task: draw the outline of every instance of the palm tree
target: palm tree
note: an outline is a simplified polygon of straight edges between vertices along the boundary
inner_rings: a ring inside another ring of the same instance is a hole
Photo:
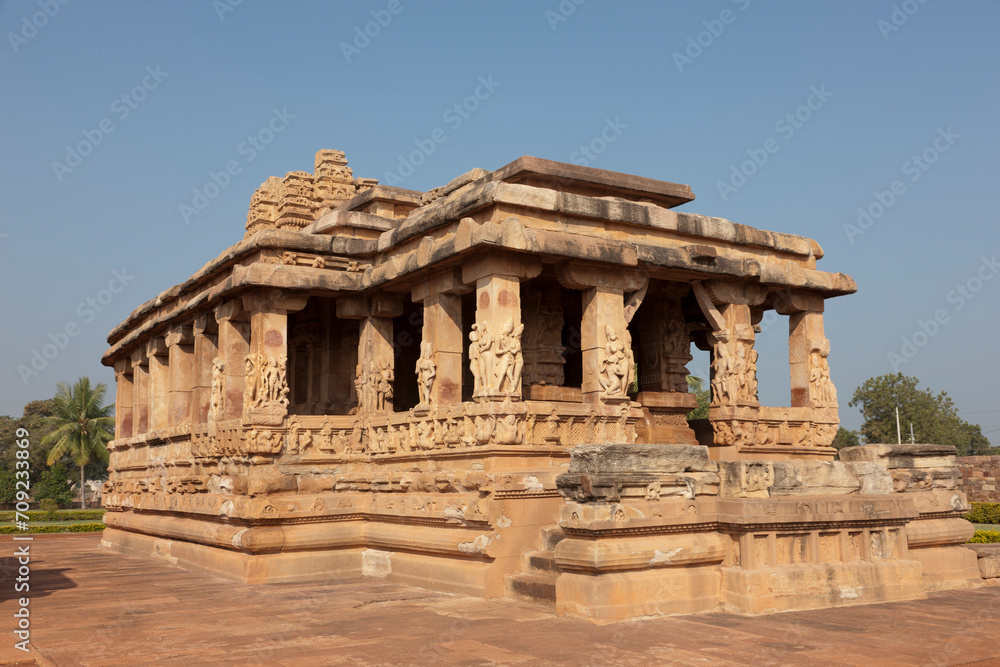
[[[110,458],[106,444],[113,438],[114,420],[113,414],[114,404],[103,405],[106,387],[103,383],[92,387],[88,377],[80,377],[71,389],[67,383],[59,383],[52,417],[47,417],[46,422],[55,429],[43,438],[42,445],[54,444],[47,455],[47,464],[51,465],[67,454],[80,468],[81,496],[81,508],[86,510],[85,489],[85,468],[94,455],[106,462]]]
[[[687,375],[686,379],[689,391],[692,393],[697,393],[703,391],[703,379],[697,376]]]

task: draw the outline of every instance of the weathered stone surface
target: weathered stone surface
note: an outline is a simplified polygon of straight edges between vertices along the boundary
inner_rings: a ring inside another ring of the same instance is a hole
[[[865,495],[890,495],[894,492],[893,478],[889,471],[883,466],[877,463],[866,461],[859,461],[846,463],[849,470],[861,480],[860,494]]]
[[[975,552],[978,560],[978,566],[981,574],[984,579],[993,579],[1000,578],[1000,544],[966,544],[965,547]]]
[[[840,450],[839,457],[841,461],[849,462],[856,461],[868,461],[879,463],[889,469],[902,468],[928,468],[951,467],[955,465],[956,448],[950,446],[929,444],[870,444],[861,446],[850,447]]]
[[[604,473],[637,472],[660,473],[699,472],[715,472],[718,468],[718,464],[709,458],[707,447],[702,446],[658,444],[633,445],[615,444],[594,444],[575,447],[571,452],[570,473]]]
[[[774,472],[774,482],[770,489],[770,496],[795,495],[857,494],[862,489],[862,482],[847,465],[841,462],[775,462],[773,466]]]

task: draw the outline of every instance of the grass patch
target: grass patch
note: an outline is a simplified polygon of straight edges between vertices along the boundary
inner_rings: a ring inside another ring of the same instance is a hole
[[[55,513],[55,521],[100,521],[106,512],[104,509],[85,510],[72,509],[68,510],[57,510]],[[41,521],[45,519],[47,513],[43,510],[30,510],[25,513],[29,517],[29,521]],[[15,511],[0,511],[0,522],[11,522],[15,520]]]
[[[12,525],[8,525],[0,526],[0,534],[13,534],[20,535],[39,534],[62,533],[86,533],[101,532],[105,527],[104,523],[88,522],[66,523],[57,522],[48,524],[40,523],[30,525],[27,531],[18,530],[16,526]]]

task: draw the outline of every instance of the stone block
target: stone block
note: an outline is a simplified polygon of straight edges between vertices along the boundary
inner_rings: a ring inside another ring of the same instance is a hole
[[[600,473],[637,472],[662,473],[699,472],[717,472],[718,464],[709,458],[708,448],[703,446],[660,444],[594,444],[575,447],[571,452],[570,473]]]
[[[810,462],[797,461],[793,462],[773,462],[774,480],[770,490],[770,496],[795,495],[843,495],[860,493],[862,482],[845,463],[837,462]]]
[[[993,579],[1000,578],[1000,544],[965,544],[965,548],[971,549],[976,555],[978,559],[978,565],[980,573],[983,579]]]

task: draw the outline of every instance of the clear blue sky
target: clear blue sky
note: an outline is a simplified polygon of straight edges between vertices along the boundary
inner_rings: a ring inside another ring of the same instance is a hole
[[[267,176],[310,169],[317,148],[345,149],[356,176],[383,178],[438,127],[447,137],[401,185],[423,191],[477,166],[492,170],[524,154],[570,162],[612,122],[611,140],[590,165],[689,184],[698,198],[683,209],[816,239],[827,253],[819,268],[854,275],[860,293],[827,302],[826,328],[845,426],[858,427],[861,417],[845,403],[866,378],[893,371],[891,353],[907,360],[897,368],[951,394],[967,418],[989,430],[1000,426],[996,385],[1000,363],[994,347],[1000,322],[1000,268],[986,263],[1000,253],[996,198],[1000,139],[1000,1],[765,2],[761,0],[623,3],[558,1],[524,2],[241,2],[72,2],[10,0],[0,3],[0,89],[3,93],[0,153],[0,252],[5,314],[0,413],[18,414],[26,401],[52,396],[57,382],[85,374],[111,384],[113,374],[98,363],[109,331],[140,303],[184,279],[242,235],[250,194]],[[789,398],[784,322],[761,335],[761,402],[785,406]],[[186,224],[179,209],[232,160],[240,171]],[[26,386],[17,370],[67,325],[76,333]],[[286,115],[272,141],[259,151],[240,144],[269,125],[276,109]],[[447,111],[475,93],[481,78],[492,82],[475,110],[462,116]],[[844,226],[857,223],[859,206],[881,214],[851,239]],[[743,182],[731,173],[752,155],[768,158]],[[943,316],[932,337],[918,333],[940,310]],[[67,158],[67,147],[81,144],[88,155]],[[691,371],[708,372],[700,356]]]

